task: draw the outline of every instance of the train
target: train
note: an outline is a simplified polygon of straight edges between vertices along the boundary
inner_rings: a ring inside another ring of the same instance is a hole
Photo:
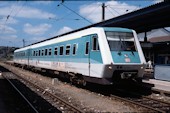
[[[30,68],[38,68],[44,70],[49,70],[57,73],[61,73],[60,75],[67,77],[71,82],[75,82],[79,84],[86,85],[87,82],[105,85],[111,85],[116,81],[129,79],[132,80],[141,80],[143,76],[146,65],[146,61],[138,39],[135,31],[131,29],[126,28],[114,27],[91,27],[88,28],[64,34],[42,41],[21,48],[14,51],[14,63],[18,65],[26,66]]]

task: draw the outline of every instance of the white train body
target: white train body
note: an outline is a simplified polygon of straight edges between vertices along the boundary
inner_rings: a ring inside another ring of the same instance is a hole
[[[36,67],[55,71],[71,73],[75,75],[82,75],[83,80],[90,82],[101,84],[111,84],[115,81],[113,80],[130,78],[131,79],[138,78],[142,78],[145,67],[146,62],[139,42],[135,31],[133,30],[123,28],[103,27],[94,27],[83,30],[64,35],[44,41],[19,49],[14,52],[14,62],[17,64],[26,65],[32,67]]]

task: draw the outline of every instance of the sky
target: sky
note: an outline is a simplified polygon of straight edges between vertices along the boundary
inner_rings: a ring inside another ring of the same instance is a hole
[[[116,0],[118,1],[110,0],[82,0],[80,1],[76,0],[72,1],[66,0],[62,3],[60,0],[56,1],[20,1],[0,1],[0,46],[21,47],[23,46],[23,39],[26,45],[28,45],[45,39],[49,38],[74,30],[102,21],[102,3],[105,3],[105,20],[112,18],[131,12],[139,9],[163,1],[161,0]]]

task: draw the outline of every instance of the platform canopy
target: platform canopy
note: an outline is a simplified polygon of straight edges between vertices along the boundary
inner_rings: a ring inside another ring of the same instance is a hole
[[[123,27],[133,29],[137,31],[138,33],[150,31],[150,30],[160,28],[166,27],[170,27],[170,0],[165,1],[160,3],[159,3],[143,8],[130,13],[125,14],[108,20],[92,25],[93,26],[99,26],[103,27],[106,26]]]

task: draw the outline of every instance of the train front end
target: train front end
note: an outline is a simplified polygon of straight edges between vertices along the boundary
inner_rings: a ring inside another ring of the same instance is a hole
[[[135,31],[133,30],[122,28],[119,28],[115,29],[105,29],[105,33],[108,45],[110,50],[111,56],[111,63],[108,67],[111,71],[112,69],[112,77],[113,81],[115,80],[130,79],[141,80],[141,79],[143,76],[144,71],[146,64],[146,63],[141,47]]]

